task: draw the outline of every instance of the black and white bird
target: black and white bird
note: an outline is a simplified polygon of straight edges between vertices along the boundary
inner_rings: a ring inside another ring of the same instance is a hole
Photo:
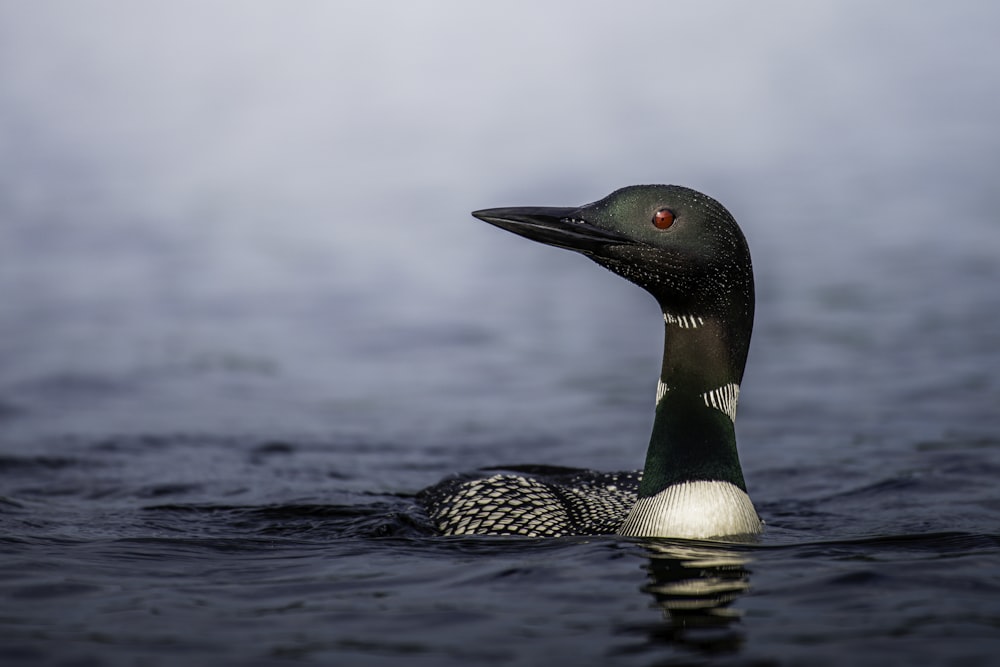
[[[419,493],[418,500],[441,534],[547,536],[610,534],[633,536],[700,538],[759,534],[764,527],[749,497],[737,451],[734,420],[754,321],[754,285],[750,254],[744,235],[729,212],[717,201],[692,189],[670,185],[627,186],[596,202],[576,208],[528,207],[486,209],[472,213],[476,218],[535,241],[576,251],[649,292],[659,303],[665,325],[664,351],[656,398],[656,413],[642,472],[606,473],[576,470],[513,470],[498,474],[450,478]]]

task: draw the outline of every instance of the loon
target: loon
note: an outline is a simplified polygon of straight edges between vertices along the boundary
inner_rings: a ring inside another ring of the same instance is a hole
[[[516,469],[487,476],[450,478],[419,493],[417,499],[439,532],[445,535],[514,535],[540,537],[605,534],[700,539],[759,534],[764,528],[747,492],[735,439],[736,409],[751,336],[755,306],[753,274],[747,241],[731,214],[716,200],[692,189],[673,185],[641,185],[622,188],[594,203],[575,208],[537,207],[490,208],[471,213],[476,218],[534,241],[580,253],[649,292],[660,305],[665,326],[664,354],[656,395],[655,417],[642,472],[602,473],[570,469]]]

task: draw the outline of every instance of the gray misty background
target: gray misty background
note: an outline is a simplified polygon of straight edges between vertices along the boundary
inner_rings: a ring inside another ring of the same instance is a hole
[[[1000,132],[998,8],[981,2],[548,3],[378,2],[241,2],[2,2],[0,18],[0,415],[9,443],[55,435],[136,432],[312,433],[328,437],[408,438],[414,443],[469,442],[490,431],[578,433],[593,449],[538,451],[540,460],[635,466],[637,452],[606,452],[598,444],[609,430],[642,442],[658,364],[661,326],[647,297],[578,257],[525,242],[473,221],[467,212],[490,205],[582,204],[631,183],[666,182],[693,186],[721,199],[743,225],[753,249],[760,303],[743,409],[751,438],[755,421],[781,411],[792,436],[821,414],[831,423],[885,420],[887,411],[933,410],[931,397],[960,385],[967,394],[946,421],[981,420],[995,400],[997,301]]]

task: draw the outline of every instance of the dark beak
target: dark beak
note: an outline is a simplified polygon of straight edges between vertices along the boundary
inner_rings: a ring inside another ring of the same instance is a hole
[[[474,217],[529,239],[557,247],[570,249],[586,254],[594,254],[607,245],[627,244],[635,243],[630,238],[617,232],[600,228],[585,219],[583,211],[578,208],[534,207],[515,207],[479,210],[472,213]]]

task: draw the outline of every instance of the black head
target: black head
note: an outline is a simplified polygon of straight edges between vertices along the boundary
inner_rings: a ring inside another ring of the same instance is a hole
[[[480,210],[473,213],[475,217],[536,241],[581,252],[600,264],[650,292],[658,301],[665,312],[688,316],[723,318],[738,331],[744,330],[747,344],[753,320],[754,300],[753,278],[749,249],[740,228],[726,209],[714,199],[688,188],[670,185],[641,185],[625,187],[596,202],[576,208],[521,207]]]

